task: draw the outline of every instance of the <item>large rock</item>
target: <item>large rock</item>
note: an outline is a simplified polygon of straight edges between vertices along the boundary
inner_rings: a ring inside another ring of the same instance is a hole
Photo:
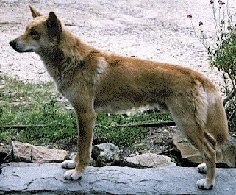
[[[41,146],[35,146],[28,143],[22,143],[17,141],[13,141],[12,144],[12,149],[14,161],[19,162],[62,162],[67,154],[68,154],[68,152],[64,150],[54,149],[48,149],[47,147]]]
[[[138,155],[131,157],[125,157],[124,160],[124,164],[127,166],[139,168],[143,168],[150,167],[148,168],[155,167],[171,166],[175,166],[175,163],[171,162],[171,158],[167,156],[154,154],[152,153],[147,153],[139,155]]]
[[[168,167],[141,169],[137,169],[126,167],[107,166],[103,167],[87,167],[81,180],[77,181],[70,181],[62,179],[65,171],[61,168],[61,164],[51,163],[11,163],[9,164],[4,164],[0,176],[0,194],[21,194],[28,195],[32,194],[43,195],[81,194],[88,195],[94,195],[115,194],[119,195],[124,194],[140,195],[179,194],[190,194],[213,195],[219,194],[230,195],[235,194],[236,190],[236,185],[235,181],[236,169],[217,169],[216,185],[212,190],[206,191],[199,190],[196,185],[196,181],[205,177],[205,175],[198,174],[196,168],[182,167],[174,166]]]
[[[236,167],[236,139],[234,137],[230,136],[227,142],[223,145],[222,150],[224,161],[228,166],[232,167]]]
[[[180,152],[181,154],[182,160],[181,165],[184,166],[189,166],[193,165],[195,166],[197,164],[202,163],[203,159],[200,153],[188,140],[184,135],[177,131],[177,132],[173,137],[173,143]],[[231,167],[236,167],[236,139],[232,137],[229,137],[229,140],[223,145],[222,150],[222,151],[224,158],[221,158],[221,157],[219,152],[219,156],[217,153],[217,158],[216,162],[220,168],[220,166],[226,167],[226,164]]]
[[[7,155],[7,151],[5,150],[4,145],[3,143],[0,143],[0,163],[5,161],[3,160],[5,159]]]
[[[120,151],[118,147],[111,143],[102,143],[94,146],[92,151],[93,165],[96,166],[100,166],[98,167],[109,165],[113,165],[120,160]]]
[[[0,143],[0,163],[4,162],[8,162],[12,160],[11,150],[12,150],[11,146],[7,145],[3,144],[5,143]]]
[[[181,132],[177,131],[177,133],[173,135],[173,143],[176,147],[177,149],[181,154],[182,159],[181,161],[181,165],[184,166],[190,166],[191,164],[195,166],[196,166],[195,164],[203,163],[202,162],[202,158],[200,153],[187,139]]]

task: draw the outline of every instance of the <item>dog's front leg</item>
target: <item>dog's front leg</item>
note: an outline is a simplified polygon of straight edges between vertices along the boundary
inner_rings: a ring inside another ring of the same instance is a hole
[[[91,154],[92,141],[93,135],[93,129],[96,116],[95,111],[90,111],[92,112],[80,113],[76,112],[77,116],[77,121],[79,130],[78,137],[78,144],[77,153],[73,161],[64,161],[61,165],[65,168],[76,168],[65,172],[64,177],[66,179],[71,180],[75,180],[80,179],[86,167],[89,162]]]

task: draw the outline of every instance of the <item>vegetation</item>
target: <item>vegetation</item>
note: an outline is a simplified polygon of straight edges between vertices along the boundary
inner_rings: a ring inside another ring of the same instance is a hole
[[[226,82],[225,89],[225,93],[226,97],[224,101],[224,104],[226,111],[229,123],[230,128],[236,130],[236,77],[236,44],[235,29],[230,32],[224,35],[223,39],[216,49],[209,49],[209,50],[211,65],[218,68],[220,71],[224,71],[225,77],[224,75],[225,84]]]
[[[230,12],[229,8],[229,4],[219,0],[217,6],[214,1],[209,1],[212,5],[213,14],[215,23],[215,28],[217,40],[214,46],[208,47],[208,52],[210,61],[212,66],[218,68],[218,70],[224,72],[225,88],[225,93],[226,97],[224,101],[224,105],[226,110],[230,128],[231,130],[236,129],[236,33],[235,24],[232,23],[233,16]]]
[[[219,71],[223,72],[224,80],[225,81],[224,90],[225,97],[224,102],[224,106],[226,110],[227,115],[229,124],[231,131],[236,130],[236,30],[234,22],[233,24],[233,19],[234,15],[230,13],[229,2],[225,2],[220,0],[218,1],[210,0],[209,2],[212,8],[212,12],[214,20],[215,32],[215,43],[210,45],[207,41],[207,36],[203,30],[201,30],[199,38],[207,50],[208,51],[210,63],[212,67],[216,67]],[[200,20],[199,24],[200,28],[203,24]],[[192,15],[190,14],[186,16],[191,19]],[[192,21],[191,22],[193,29],[194,27]],[[195,35],[198,36],[197,34],[195,31]]]
[[[76,121],[74,111],[66,100],[61,97],[54,89],[53,83],[39,84],[32,84],[5,77],[0,80],[0,121],[0,142],[9,142],[13,139],[24,142],[28,142],[40,145],[54,145],[68,149],[77,144],[77,134]],[[151,122],[167,120],[171,120],[170,115],[166,113],[153,112],[149,113],[138,113],[132,116],[117,114],[107,115],[109,114],[99,114],[97,118],[97,125],[95,129],[95,139],[111,142],[121,147],[132,147],[136,140],[142,139],[149,132],[148,128],[115,127],[116,125],[140,122]],[[11,125],[29,125],[26,129],[20,130],[17,128],[7,129],[2,127]],[[39,127],[36,125],[42,125]]]

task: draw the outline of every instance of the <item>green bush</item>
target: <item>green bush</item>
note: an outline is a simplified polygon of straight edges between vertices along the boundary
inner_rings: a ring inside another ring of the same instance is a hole
[[[208,51],[210,63],[212,67],[216,67],[219,71],[223,72],[224,79],[225,83],[224,88],[225,97],[224,101],[224,105],[228,119],[229,125],[231,131],[236,131],[236,30],[235,25],[232,18],[236,15],[231,14],[230,10],[229,1],[223,2],[225,1],[217,1],[211,0],[209,2],[212,9],[213,20],[215,28],[214,30],[215,36],[215,44],[209,44],[207,41],[208,37],[202,29],[200,32],[200,37],[195,30],[194,26],[192,22],[192,15],[190,14],[186,16],[191,20],[191,24],[194,31],[195,36],[199,38],[203,45]],[[199,27],[204,26],[203,22],[199,21]]]
[[[235,25],[232,25],[232,16],[230,13],[228,4],[220,4],[218,1],[219,6],[217,11],[214,2],[212,6],[213,10],[213,15],[215,19],[215,25],[216,29],[217,40],[214,46],[208,47],[208,51],[210,62],[212,67],[216,67],[219,71],[223,71],[225,84],[224,89],[225,87],[225,94],[226,98],[224,100],[224,106],[226,110],[227,115],[230,129],[232,130],[236,130],[236,32]],[[225,14],[226,11],[227,17]]]

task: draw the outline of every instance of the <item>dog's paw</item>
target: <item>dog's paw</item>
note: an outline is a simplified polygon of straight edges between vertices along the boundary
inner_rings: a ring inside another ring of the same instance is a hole
[[[204,174],[208,173],[207,172],[207,168],[206,163],[203,163],[199,164],[197,168],[198,168],[198,172]]]
[[[207,179],[202,179],[197,181],[197,185],[199,189],[207,190],[211,190],[213,188],[214,184],[214,181],[212,184],[208,184],[207,181]]]
[[[70,169],[74,169],[76,166],[76,164],[74,160],[67,160],[63,161],[61,165],[63,167],[61,168]]]
[[[76,180],[81,179],[82,175],[82,173],[75,172],[77,171],[73,169],[73,170],[66,171],[64,175],[64,179],[69,180]]]

